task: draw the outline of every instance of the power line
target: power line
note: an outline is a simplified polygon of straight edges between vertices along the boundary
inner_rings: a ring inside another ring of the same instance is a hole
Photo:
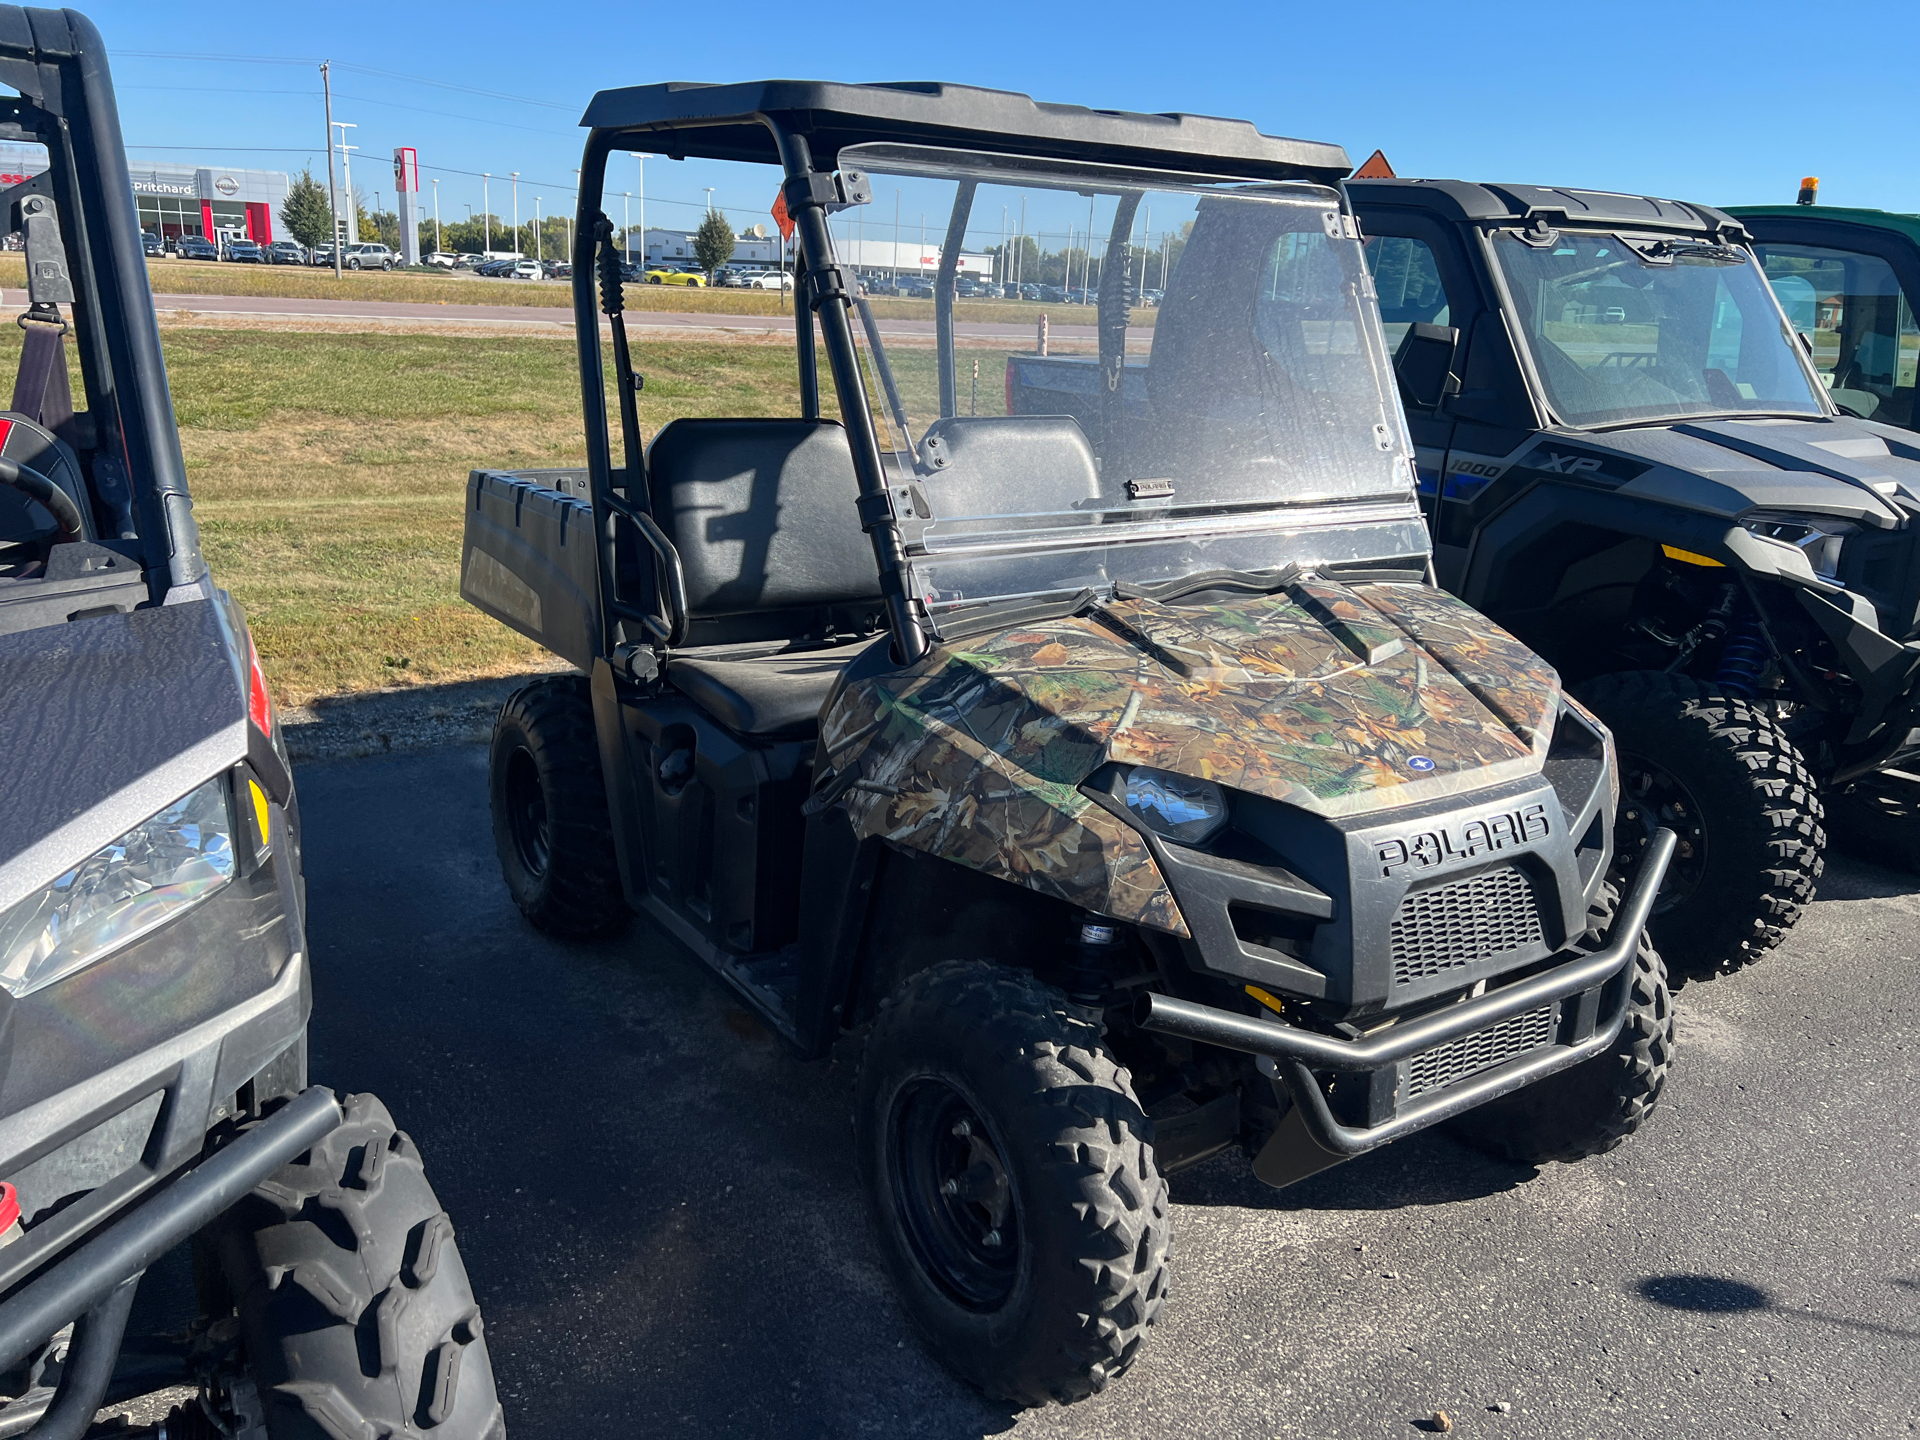
[[[423,77],[419,77],[349,62],[335,61],[337,68],[387,79],[394,79],[500,100],[558,110],[567,113],[577,113],[579,107]],[[294,57],[208,55],[181,52],[121,50],[115,56],[176,61],[260,64],[315,65],[321,63],[318,58]]]

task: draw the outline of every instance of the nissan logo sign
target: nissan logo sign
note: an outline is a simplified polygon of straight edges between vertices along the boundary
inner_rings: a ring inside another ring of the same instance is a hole
[[[222,195],[230,197],[236,194],[239,188],[238,184],[232,177],[223,175],[214,182],[215,189]]]

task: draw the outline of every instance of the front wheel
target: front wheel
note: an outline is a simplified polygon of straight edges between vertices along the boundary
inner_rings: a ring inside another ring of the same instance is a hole
[[[1673,828],[1680,842],[1649,926],[1653,941],[1683,977],[1702,979],[1741,968],[1781,942],[1812,898],[1824,865],[1824,811],[1815,781],[1798,749],[1764,710],[1750,700],[1716,693],[1686,677],[1651,671],[1600,676],[1577,693],[1616,736],[1623,789],[1616,825],[1615,881],[1630,873],[1659,827]]]
[[[1133,1363],[1165,1300],[1170,1229],[1168,1191],[1154,1161],[1150,1123],[1096,1025],[1070,1008],[1065,995],[1025,972],[968,960],[938,964],[912,977],[884,1003],[869,1035],[857,1085],[856,1150],[885,1258],[909,1314],[943,1362],[989,1395],[1024,1405],[1077,1401],[1098,1392]]]
[[[344,1100],[345,1122],[293,1164],[285,1165],[198,1239],[237,1315],[246,1369],[257,1390],[269,1440],[337,1440],[347,1436],[417,1436],[424,1440],[504,1440],[505,1428],[477,1304],[454,1239],[453,1226],[424,1175],[419,1152],[374,1096],[357,1094]]]
[[[1642,933],[1633,965],[1614,984],[1628,985],[1626,1019],[1611,1049],[1536,1083],[1475,1108],[1451,1121],[1448,1127],[1457,1138],[1479,1150],[1514,1163],[1536,1165],[1551,1161],[1573,1162],[1610,1151],[1639,1129],[1653,1113],[1667,1079],[1673,1052],[1674,1016],[1664,962]]]

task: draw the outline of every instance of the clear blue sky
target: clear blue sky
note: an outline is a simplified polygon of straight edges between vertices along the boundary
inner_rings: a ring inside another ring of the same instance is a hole
[[[940,79],[1025,91],[1040,99],[1148,111],[1181,110],[1251,119],[1269,133],[1340,142],[1357,162],[1382,146],[1400,174],[1564,184],[1726,203],[1791,201],[1800,175],[1819,174],[1826,203],[1920,211],[1914,87],[1920,3],[1611,3],[1272,3],[1225,5],[901,5],[842,0],[805,23],[794,5],[733,7],[596,3],[192,6],[79,0],[107,37],[133,156],[325,172],[317,59],[335,60],[335,118],[358,121],[355,184],[391,205],[390,150],[411,143],[428,176],[438,175],[445,219],[480,206],[480,180],[457,172],[522,172],[522,218],[540,192],[547,213],[572,206],[564,192],[581,148],[578,114],[596,88],[673,79],[725,81],[779,75],[863,80]],[[687,223],[714,176],[662,160],[648,165],[649,221]],[[768,195],[716,195],[740,224],[758,218]],[[509,192],[496,180],[491,208],[506,215]]]

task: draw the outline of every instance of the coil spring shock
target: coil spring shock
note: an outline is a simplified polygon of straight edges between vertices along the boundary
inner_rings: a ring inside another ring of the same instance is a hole
[[[1769,647],[1759,618],[1749,603],[1743,603],[1723,646],[1714,680],[1716,688],[1749,699],[1755,698],[1770,657]]]

